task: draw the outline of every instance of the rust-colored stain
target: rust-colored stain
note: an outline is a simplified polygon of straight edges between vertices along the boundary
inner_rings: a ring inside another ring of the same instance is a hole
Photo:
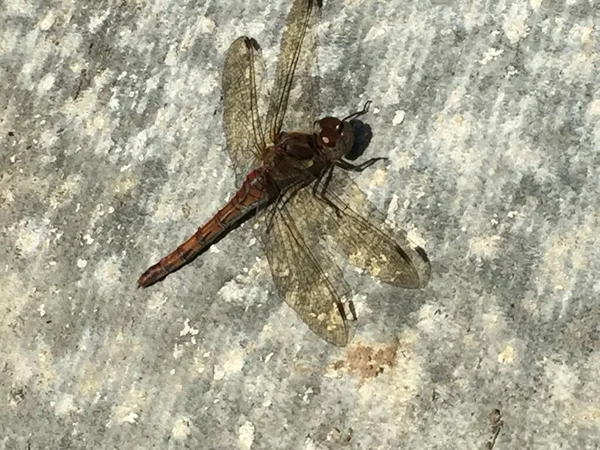
[[[396,340],[386,345],[372,345],[359,342],[349,347],[347,350],[345,359],[336,361],[329,366],[334,370],[338,371],[345,368],[347,372],[360,378],[361,385],[366,379],[373,379],[396,364],[396,357],[400,343]]]

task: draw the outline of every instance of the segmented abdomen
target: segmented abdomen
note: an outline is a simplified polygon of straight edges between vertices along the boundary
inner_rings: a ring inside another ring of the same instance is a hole
[[[138,287],[147,287],[163,279],[168,275],[184,266],[209,248],[213,244],[242,223],[249,215],[268,203],[277,195],[273,186],[269,179],[265,168],[261,167],[251,172],[246,178],[241,187],[227,204],[221,209],[207,222],[203,225],[188,239],[175,250],[145,271],[138,280]]]

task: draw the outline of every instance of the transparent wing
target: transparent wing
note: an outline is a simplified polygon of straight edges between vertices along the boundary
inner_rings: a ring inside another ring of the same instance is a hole
[[[423,250],[410,244],[404,233],[394,233],[386,228],[382,215],[346,173],[336,168],[325,190],[316,196],[308,189],[301,190],[290,202],[289,208],[294,217],[301,215],[309,228],[313,230],[313,236],[322,236],[329,237],[334,248],[346,255],[352,265],[366,271],[375,278],[389,284],[405,288],[422,288],[428,283],[431,271],[429,262]]]
[[[273,143],[276,136],[282,129],[286,113],[289,117],[286,121],[286,129],[290,131],[297,131],[310,130],[315,117],[316,79],[313,75],[316,67],[316,25],[323,0],[295,0],[288,15],[281,43],[274,82],[270,99],[266,123],[268,127],[269,138]],[[289,93],[295,89],[291,100]]]
[[[291,215],[287,198],[283,198],[276,204],[271,206],[267,212],[261,216],[262,222],[259,235],[266,253],[277,290],[289,306],[291,306],[314,333],[334,345],[343,346],[349,342],[354,316],[352,304],[348,303],[351,313],[351,319],[347,318],[344,300],[349,298],[350,290],[343,278],[341,271],[329,257],[318,241],[308,241],[312,237],[301,232],[302,225],[297,217]]]
[[[235,40],[226,52],[222,82],[223,98],[223,125],[226,137],[228,153],[234,165],[240,184],[246,176],[257,164],[265,150],[264,136],[259,115],[258,97],[264,73],[264,64],[258,43],[252,38],[242,36]]]

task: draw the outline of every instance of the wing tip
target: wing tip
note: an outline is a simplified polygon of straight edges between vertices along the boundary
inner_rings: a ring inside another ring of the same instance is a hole
[[[416,252],[421,259],[420,264],[414,266],[417,272],[418,278],[419,280],[417,288],[422,288],[426,287],[430,280],[431,276],[431,263],[424,249],[420,246],[416,246],[413,250]]]
[[[244,39],[244,42],[248,50],[249,50],[253,49],[257,51],[260,50],[260,46],[257,41],[253,37],[243,36],[242,39]]]

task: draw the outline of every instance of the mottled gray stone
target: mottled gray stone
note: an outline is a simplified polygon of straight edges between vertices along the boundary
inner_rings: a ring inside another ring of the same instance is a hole
[[[359,295],[359,326],[351,347],[338,349],[317,338],[275,294],[265,258],[247,226],[235,232],[202,258],[150,290],[135,290],[136,279],[144,269],[187,237],[234,192],[233,171],[225,152],[219,99],[222,59],[229,43],[242,33],[256,37],[272,70],[289,1],[217,2],[29,2],[9,0],[0,4],[0,285],[0,449],[146,449],[150,448],[357,449],[483,449],[491,434],[488,413],[498,407],[505,418],[496,449],[600,449],[599,255],[600,85],[597,2],[533,0],[487,2],[447,1],[326,1],[319,30],[322,113],[344,115],[372,99],[376,109],[365,118],[374,131],[368,156],[388,156],[391,162],[358,175],[356,179],[394,225],[424,244],[432,263],[433,277],[427,289],[412,292],[386,286],[350,271],[349,279]]]

